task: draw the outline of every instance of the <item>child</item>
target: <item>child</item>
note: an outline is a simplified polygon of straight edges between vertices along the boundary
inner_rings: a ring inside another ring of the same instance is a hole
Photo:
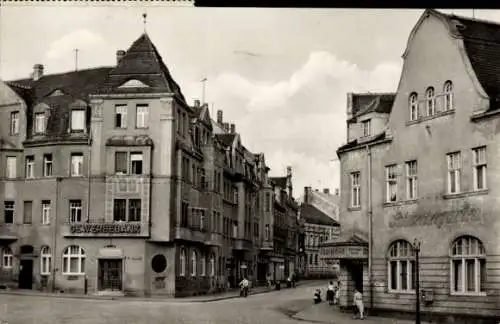
[[[321,302],[321,293],[320,289],[317,289],[314,295],[314,300],[313,298],[314,304],[317,304]]]

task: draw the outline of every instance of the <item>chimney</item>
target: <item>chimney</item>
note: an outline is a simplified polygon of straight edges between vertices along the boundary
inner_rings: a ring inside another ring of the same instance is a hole
[[[291,177],[292,175],[292,168],[291,166],[287,166],[287,177]]]
[[[337,187],[335,190],[335,196],[339,196],[339,190]]]
[[[127,53],[123,50],[117,50],[116,55],[116,62],[117,66],[118,64],[125,55]]]
[[[234,134],[235,132],[235,124],[231,123],[233,124],[230,124],[230,132]]]
[[[324,188],[323,191],[324,194],[329,194],[330,192],[329,188]]]
[[[349,92],[348,94],[347,92],[347,119],[351,119],[353,116],[353,93]]]
[[[194,101],[194,106],[196,107],[200,107],[200,100],[196,99]]]
[[[35,64],[33,68],[32,80],[36,81],[42,77],[43,75],[44,70],[44,66],[41,64]]]
[[[221,110],[217,110],[217,123],[220,125],[224,124],[223,123],[223,111]]]
[[[305,187],[304,188],[304,203],[308,204],[310,203],[310,199],[311,187],[307,186]]]
[[[223,129],[226,131],[224,132],[229,132],[229,123],[223,123]]]

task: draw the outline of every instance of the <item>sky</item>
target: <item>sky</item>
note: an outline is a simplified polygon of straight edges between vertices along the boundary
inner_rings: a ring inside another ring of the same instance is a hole
[[[9,80],[29,77],[34,64],[44,64],[46,74],[75,70],[75,48],[78,48],[78,69],[115,65],[117,49],[125,50],[144,32],[143,13],[147,13],[147,32],[189,103],[202,98],[202,79],[206,77],[205,100],[210,106],[213,119],[219,109],[223,110],[225,122],[234,123],[244,145],[254,153],[264,152],[271,176],[285,176],[287,166],[292,166],[294,190],[294,196],[301,196],[306,185],[318,189],[329,188],[332,192],[339,187],[340,169],[335,150],[346,142],[346,92],[377,92],[396,91],[402,65],[402,59],[409,33],[424,10],[219,8],[203,8],[141,5],[81,5],[67,4],[31,6],[9,4],[0,6],[0,80]],[[475,18],[500,21],[500,11],[488,10],[475,10]],[[443,11],[472,17],[472,10],[448,10]]]

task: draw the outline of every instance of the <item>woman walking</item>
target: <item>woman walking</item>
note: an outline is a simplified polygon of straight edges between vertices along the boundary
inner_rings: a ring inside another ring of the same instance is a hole
[[[332,281],[330,281],[328,287],[327,291],[326,298],[330,306],[331,305],[333,304],[334,296],[334,286]]]

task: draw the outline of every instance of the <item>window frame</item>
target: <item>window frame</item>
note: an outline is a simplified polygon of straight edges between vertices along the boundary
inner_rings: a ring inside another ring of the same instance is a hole
[[[135,128],[138,129],[148,129],[149,127],[149,105],[147,104],[136,104],[135,124]],[[140,119],[142,122],[141,126],[139,123]],[[146,108],[142,111],[141,108]],[[138,117],[141,116],[141,118]]]
[[[462,163],[462,155],[460,151],[452,152],[446,155],[447,163],[447,194],[457,194],[461,193],[461,177],[462,171],[461,173]],[[451,191],[452,187],[452,180],[454,180],[455,190],[454,192]],[[458,159],[454,160],[455,156]],[[454,165],[456,161],[457,165]],[[452,176],[453,173],[453,178]]]
[[[443,95],[444,93],[443,101],[444,99],[443,107],[443,111],[449,111],[454,110],[454,98],[453,85],[452,81],[449,80],[444,83],[443,88]]]
[[[43,176],[45,177],[49,177],[53,176],[53,154],[49,153],[43,155]]]
[[[86,110],[84,109],[76,109],[76,108],[71,110],[70,123],[70,128],[71,132],[84,132],[86,128]],[[79,124],[74,121],[77,121],[76,117],[79,115],[77,114],[81,114],[81,119],[82,117],[81,123],[81,128],[76,128],[76,126],[80,126]]]
[[[416,283],[416,276],[414,276],[414,271],[417,271],[415,263],[416,260],[415,255],[415,251],[412,244],[406,240],[400,239],[391,243],[387,252],[387,288],[389,293],[415,293]],[[392,264],[395,263],[397,272],[396,281],[396,288],[392,287],[392,270]],[[405,264],[406,270],[406,282],[407,288],[403,290],[402,269],[402,264]],[[402,251],[406,251],[406,253],[401,253]]]
[[[486,146],[481,146],[472,149],[473,157],[472,165],[473,167],[473,187],[475,191],[488,190],[487,181],[487,150]],[[480,168],[482,171],[482,178],[481,180],[483,185],[480,189],[478,186],[478,173]],[[485,153],[481,155],[483,158],[482,160],[480,152]]]
[[[114,128],[119,129],[127,129],[128,127],[127,119],[128,117],[128,106],[125,104],[116,104],[115,107],[115,112]],[[120,121],[120,125],[118,125],[118,121]]]
[[[85,275],[85,264],[87,257],[84,249],[78,245],[71,245],[66,247],[63,251],[62,256],[62,269],[61,271],[62,275],[70,276],[77,275]],[[75,258],[77,259],[78,271],[73,273],[71,270],[71,260]],[[72,253],[71,248],[78,248],[78,253]],[[65,260],[68,260],[67,264],[67,268],[65,268]]]
[[[72,199],[68,201],[69,211],[69,223],[71,224],[75,224],[82,223],[83,221],[83,204],[82,200],[76,199]],[[75,220],[73,220],[73,211],[75,211]],[[79,220],[77,219],[78,217],[78,210],[79,212]]]
[[[426,90],[425,94],[426,110],[426,116],[430,117],[436,115],[436,111],[435,98],[436,98],[435,91],[433,87],[428,87]]]
[[[405,162],[406,174],[406,196],[407,200],[417,200],[418,198],[418,164],[417,160],[413,160]],[[411,169],[415,169],[415,174],[411,174]],[[413,194],[412,196],[410,193],[410,189]],[[412,164],[414,164],[414,168],[412,168]]]
[[[6,156],[6,170],[5,177],[8,179],[13,179],[17,178],[17,160],[18,160],[17,156]],[[8,162],[11,161],[12,161],[12,159],[14,163]]]
[[[34,155],[29,155],[25,157],[25,178],[28,179],[34,179],[35,177],[35,159]]]
[[[179,257],[180,268],[179,269],[179,276],[184,277],[186,276],[186,252],[185,248],[181,248],[180,250]]]
[[[7,246],[2,249],[2,269],[12,269],[13,267],[13,257],[14,255],[11,247]]]
[[[410,120],[411,121],[415,121],[419,119],[419,111],[418,94],[415,92],[414,92],[410,94],[409,99]]]
[[[10,120],[9,131],[11,136],[16,136],[20,134],[20,112],[18,111],[13,111],[11,112],[10,113]]]
[[[360,171],[356,171],[349,174],[350,178],[350,199],[350,206],[353,208],[357,208],[361,207],[361,182]]]
[[[397,202],[398,196],[398,165],[396,164],[390,164],[392,165],[387,165],[385,168],[385,203],[392,203]],[[394,194],[394,199],[392,199],[392,195],[390,194]],[[394,190],[394,192],[391,191]]]
[[[371,120],[372,119],[368,119],[361,121],[363,133],[362,137],[368,137],[372,135]]]
[[[79,152],[72,152],[70,156],[70,177],[83,177],[84,175],[84,157],[83,153]],[[82,159],[80,160],[82,161],[76,161],[80,163],[73,163],[77,160],[76,158]],[[79,167],[75,169],[75,165],[80,165]],[[78,169],[79,173],[75,172]]]
[[[52,271],[52,256],[51,251],[49,246],[45,245],[44,247],[43,245],[40,251],[40,275],[50,275]]]
[[[37,135],[46,133],[46,114],[43,112],[35,112],[33,118],[33,134]],[[38,118],[41,117],[43,118]]]
[[[200,275],[202,277],[206,277],[206,262],[207,264],[206,255],[204,254],[202,254],[200,258],[200,262],[201,266]]]
[[[198,262],[198,258],[197,253],[194,249],[192,252],[191,250],[191,277],[196,277],[198,274],[197,268]]]
[[[41,224],[44,225],[50,225],[51,221],[51,210],[52,212],[51,201],[49,200],[42,200],[41,203]]]
[[[216,264],[215,255],[213,252],[210,256],[210,261],[209,259],[210,267],[210,271],[209,275],[210,277],[214,277],[216,274],[216,269],[215,262]]]
[[[4,224],[9,225],[15,224],[16,212],[16,204],[14,200],[8,200],[4,201]],[[7,221],[6,215],[7,217],[7,211],[12,212],[12,222],[7,222],[6,219]],[[12,204],[12,207],[8,206],[10,207],[6,206]]]
[[[486,274],[487,253],[481,240],[474,236],[470,235],[463,235],[456,238],[453,241],[450,248],[450,294],[457,296],[486,296],[487,294],[486,290],[482,290],[482,286],[487,283]],[[467,288],[466,265],[468,260],[474,260],[474,291],[468,291]],[[461,261],[461,283],[462,289],[458,291],[454,289],[456,276],[454,264],[457,260]],[[464,247],[471,247],[473,242],[477,244],[476,253],[462,253]],[[460,253],[455,253],[458,241],[462,242],[461,246]],[[467,245],[463,244],[463,240],[469,240]],[[483,275],[482,270],[484,270],[484,278],[481,276]],[[485,262],[481,265],[481,261]],[[482,265],[485,269],[481,269]]]

